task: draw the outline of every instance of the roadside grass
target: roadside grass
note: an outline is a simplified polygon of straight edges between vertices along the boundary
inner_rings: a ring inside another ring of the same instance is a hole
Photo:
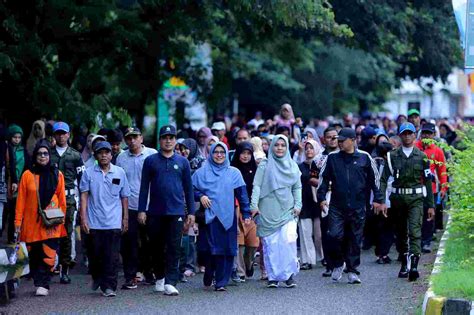
[[[441,267],[441,272],[433,276],[433,289],[436,295],[451,298],[464,298],[474,300],[474,239],[463,237],[455,237],[460,235],[451,234],[446,242],[445,249],[445,253],[443,257],[443,264]]]

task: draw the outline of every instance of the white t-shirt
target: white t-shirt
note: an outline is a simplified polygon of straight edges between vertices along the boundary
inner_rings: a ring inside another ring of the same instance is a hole
[[[407,156],[405,157],[409,157],[413,150],[413,147],[406,147],[402,146],[403,153]]]
[[[67,150],[67,146],[63,148],[63,147],[56,146],[56,150],[60,156],[61,158],[62,156],[65,152]]]

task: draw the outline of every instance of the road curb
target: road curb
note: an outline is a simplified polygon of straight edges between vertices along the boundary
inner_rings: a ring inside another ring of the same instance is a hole
[[[474,315],[474,302],[469,300],[452,298],[447,298],[440,296],[438,296],[434,293],[432,280],[430,280],[428,289],[424,297],[422,310],[422,314],[429,315]],[[451,223],[451,217],[449,217],[447,225],[440,242],[432,272],[430,277],[439,273],[441,269],[443,257],[445,250],[445,243],[449,236],[448,228]]]

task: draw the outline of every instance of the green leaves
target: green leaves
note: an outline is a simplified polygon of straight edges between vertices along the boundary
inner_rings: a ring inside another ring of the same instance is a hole
[[[33,6],[26,6],[19,1],[4,1],[0,3],[0,79],[2,92],[7,93],[21,106],[37,116],[60,117],[87,124],[95,124],[100,113],[110,113],[115,108],[127,108],[141,124],[145,104],[154,102],[161,85],[172,76],[180,77],[212,108],[225,109],[228,100],[241,86],[251,104],[279,105],[280,100],[290,100],[297,110],[308,115],[323,115],[354,108],[361,101],[375,106],[382,103],[391,87],[397,84],[397,77],[425,75],[444,78],[462,59],[450,3],[432,0],[422,1],[383,1],[369,0],[348,2],[340,0],[244,0],[240,1],[212,0],[147,0],[131,2],[102,0],[78,1],[49,0],[35,2]],[[194,62],[197,48],[209,45],[212,58],[212,71]],[[20,117],[16,105],[7,109],[7,116]],[[124,122],[126,117],[112,115]]]
[[[474,168],[474,127],[465,124],[465,133],[463,137],[463,150],[454,150],[453,161],[448,164],[448,173],[453,179],[450,183],[450,213],[452,216],[452,231],[458,233],[460,238],[474,238],[474,180],[472,176],[472,171]]]

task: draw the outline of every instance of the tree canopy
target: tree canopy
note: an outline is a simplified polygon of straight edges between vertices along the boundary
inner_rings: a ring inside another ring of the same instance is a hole
[[[233,93],[238,93],[243,104],[258,104],[272,108],[289,99],[297,110],[309,115],[320,116],[356,106],[361,102],[376,106],[383,101],[392,85],[396,85],[399,78],[427,76],[446,78],[452,67],[461,64],[461,52],[451,3],[444,1],[359,0],[350,2],[339,0],[264,1],[158,0],[92,0],[70,1],[65,0],[33,1],[0,1],[0,16],[3,22],[0,31],[0,89],[5,98],[2,114],[11,120],[25,120],[34,115],[92,125],[99,115],[104,122],[119,120],[126,123],[128,113],[141,122],[145,105],[156,100],[158,88],[173,75],[184,79],[215,112],[225,110]],[[203,69],[193,63],[196,48],[206,42],[211,48],[213,79],[211,84],[203,79]]]

